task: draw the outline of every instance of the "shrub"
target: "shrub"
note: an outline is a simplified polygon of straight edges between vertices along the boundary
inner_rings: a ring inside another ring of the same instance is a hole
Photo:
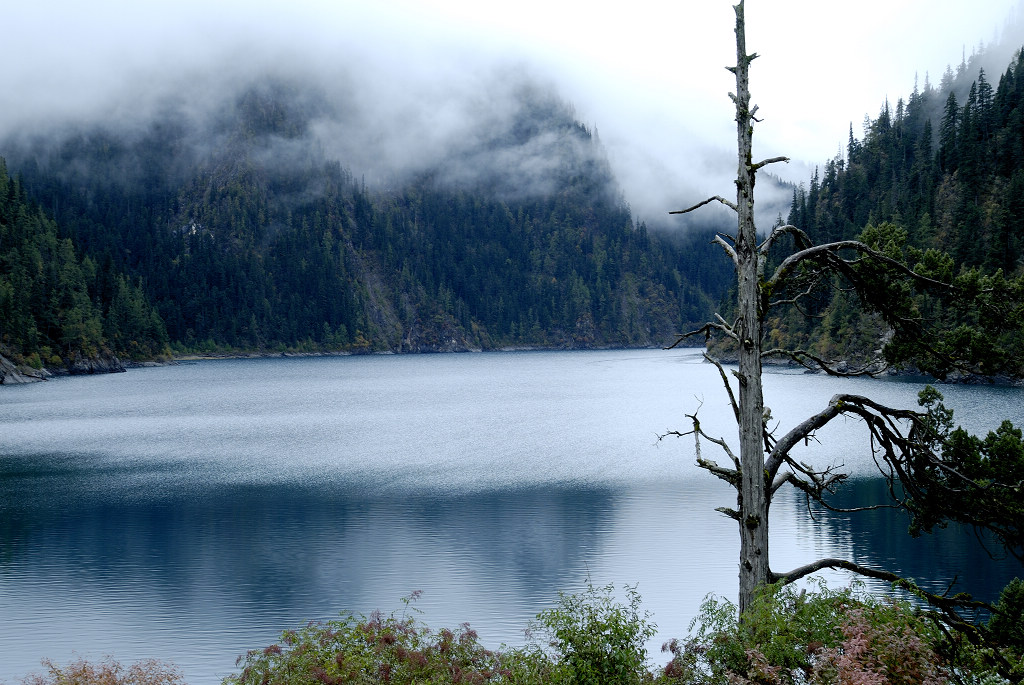
[[[939,652],[944,636],[934,623],[916,612],[908,603],[873,598],[854,589],[830,590],[822,582],[814,593],[788,586],[771,585],[763,590],[740,622],[734,604],[709,596],[691,627],[692,638],[684,643],[675,640],[664,647],[674,656],[661,675],[664,680],[697,685],[723,684],[744,685],[751,684],[782,685],[840,683],[847,685],[945,684],[952,673]]]
[[[533,641],[521,648],[492,651],[480,645],[476,633],[465,624],[458,630],[432,631],[414,618],[405,615],[384,617],[378,611],[365,618],[349,614],[325,623],[312,623],[299,630],[285,632],[280,642],[261,650],[253,650],[239,659],[240,673],[225,679],[225,685],[291,685],[347,683],[507,683],[517,685],[563,684],[568,685],[629,685],[653,678],[646,668],[645,641],[654,634],[654,627],[640,610],[640,598],[634,587],[626,589],[628,605],[615,600],[612,586],[596,588],[589,584],[583,593],[561,596],[557,607],[538,614],[530,629],[532,636],[542,635],[546,642]]]
[[[548,638],[547,647],[553,651],[550,674],[554,681],[585,685],[629,685],[648,679],[646,641],[655,634],[656,628],[650,621],[650,613],[640,611],[641,598],[634,585],[624,587],[627,603],[622,603],[615,598],[613,585],[597,588],[588,580],[586,589],[581,593],[569,595],[561,594],[558,607],[540,613],[530,629],[532,633],[539,632]],[[542,659],[545,651],[542,647],[535,650],[535,659]]]
[[[890,610],[865,607],[851,610],[842,625],[844,640],[838,647],[828,648],[815,655],[812,682],[829,683],[833,682],[870,685],[944,685],[950,682],[950,673],[935,649],[939,639],[931,624],[906,613],[901,607]]]
[[[181,672],[173,665],[167,662],[150,659],[135,663],[127,667],[109,657],[100,663],[91,663],[81,657],[62,667],[49,660],[44,660],[43,664],[47,669],[47,673],[31,675],[22,680],[23,685],[185,685]]]
[[[981,639],[979,646],[965,645],[966,640],[959,640],[954,655],[978,672],[984,671],[992,675],[994,682],[1024,682],[1024,581],[1016,577],[1002,591],[987,625],[980,635]]]
[[[500,654],[479,645],[477,634],[464,623],[457,632],[445,628],[435,633],[411,616],[385,616],[375,611],[368,618],[347,614],[326,623],[312,623],[301,629],[285,631],[280,642],[264,649],[251,651],[239,659],[240,673],[225,679],[225,685],[290,685],[348,683],[487,683],[509,673],[502,665]],[[405,601],[415,599],[415,594]]]
[[[1024,656],[1024,582],[1019,578],[1014,578],[1002,591],[996,606],[996,611],[991,618],[988,624],[988,628],[993,639],[1000,644],[1012,649],[1018,653]]]

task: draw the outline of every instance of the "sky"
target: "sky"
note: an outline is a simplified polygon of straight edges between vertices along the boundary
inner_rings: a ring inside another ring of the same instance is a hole
[[[725,66],[735,64],[734,19],[729,0],[638,0],[628,3],[589,3],[552,0],[520,0],[514,3],[479,0],[154,0],[140,3],[134,0],[38,0],[13,4],[4,10],[4,65],[0,72],[0,133],[67,117],[115,118],[145,107],[151,91],[195,88],[197,74],[235,74],[289,64],[316,71],[321,79],[357,88],[375,112],[377,141],[404,127],[417,133],[400,140],[402,149],[437,147],[444,137],[432,138],[430,131],[457,131],[469,108],[450,104],[486,94],[505,68],[521,69],[551,83],[574,107],[579,120],[597,130],[628,200],[641,219],[690,205],[710,195],[733,193],[735,131],[729,97],[735,82]],[[812,0],[747,0],[747,49],[760,55],[751,68],[751,91],[762,120],[755,130],[755,157],[790,156],[794,162],[769,168],[788,182],[807,181],[814,168],[844,149],[850,125],[860,138],[865,115],[876,116],[887,97],[893,104],[928,76],[936,85],[945,69],[979,46],[996,40],[1011,14],[1020,14],[1021,0],[864,0],[849,2]]]

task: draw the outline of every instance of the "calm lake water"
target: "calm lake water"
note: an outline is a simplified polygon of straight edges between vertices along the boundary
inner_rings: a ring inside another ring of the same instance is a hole
[[[655,441],[668,428],[686,428],[683,415],[698,409],[706,431],[729,438],[735,435],[717,373],[693,351],[597,351],[210,361],[0,389],[0,681],[12,682],[39,667],[40,659],[114,656],[123,661],[151,657],[173,660],[193,685],[210,685],[233,671],[238,654],[275,642],[282,630],[346,612],[401,611],[401,598],[421,589],[422,618],[435,629],[469,621],[487,645],[521,644],[528,620],[586,582],[636,585],[660,630],[651,645],[656,662],[661,641],[684,635],[705,594],[735,597],[738,544],[734,523],[713,510],[735,504],[729,489],[696,467],[692,440]],[[905,521],[885,514],[813,520],[797,498],[783,495],[773,508],[772,566],[781,571],[824,555],[845,556],[946,585],[958,574],[961,587],[989,600],[1021,569],[1016,562],[989,559],[971,533],[953,530],[919,540],[907,538]],[[891,404],[915,406],[920,382],[836,379],[779,371],[766,378],[766,399],[783,428],[819,409],[837,391],[862,393]],[[859,474],[845,496],[857,502],[881,493],[860,425],[851,421],[831,426],[808,451]],[[942,386],[960,421],[977,431],[995,428],[1003,417],[1024,425],[1024,389]],[[849,578],[833,573],[828,582],[843,585]]]

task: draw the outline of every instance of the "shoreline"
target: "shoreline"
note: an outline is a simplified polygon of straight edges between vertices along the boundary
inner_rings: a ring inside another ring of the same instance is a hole
[[[172,354],[170,358],[138,361],[132,360],[121,360],[109,354],[94,360],[85,360],[75,364],[72,368],[61,367],[56,369],[44,367],[38,369],[22,364],[17,364],[0,353],[0,385],[19,385],[46,381],[56,377],[118,373],[137,368],[152,368],[190,362],[236,359],[302,358],[397,355],[468,354],[490,352],[512,352],[593,350],[666,349],[661,346],[650,345],[633,347],[612,345],[601,346],[525,345],[512,345],[494,348],[419,349],[404,351],[387,350],[369,351],[338,350],[334,351],[242,351]]]
[[[110,355],[100,359],[79,363],[70,369],[63,367],[55,370],[45,367],[38,369],[15,363],[0,353],[0,385],[20,385],[46,381],[56,377],[113,373],[122,373],[134,368],[153,368],[191,362],[240,359],[305,358],[396,355],[465,354],[489,352],[508,352],[667,349],[659,346],[590,346],[578,347],[535,345],[511,345],[497,348],[465,348],[453,350],[377,351],[241,351],[179,354],[169,358],[139,361],[120,360]],[[1024,387],[1024,379],[1005,376],[987,377],[964,373],[954,374],[940,380],[913,369],[898,370],[890,368],[873,375],[865,374],[872,378],[919,378],[924,382],[932,384],[989,385],[1012,387]],[[826,371],[809,369],[789,360],[765,360],[762,366],[767,369],[788,369],[812,375],[824,375]],[[725,365],[734,365],[736,361],[728,356],[718,360]]]

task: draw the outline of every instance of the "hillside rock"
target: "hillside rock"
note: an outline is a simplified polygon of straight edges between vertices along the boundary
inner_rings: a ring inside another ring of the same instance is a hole
[[[0,355],[0,385],[7,385],[29,383],[45,380],[45,375],[41,372],[17,366],[4,356]]]
[[[126,369],[120,360],[112,354],[105,352],[93,357],[89,357],[77,356],[67,365],[66,370],[69,375],[87,375],[105,373],[121,373],[126,371]]]

